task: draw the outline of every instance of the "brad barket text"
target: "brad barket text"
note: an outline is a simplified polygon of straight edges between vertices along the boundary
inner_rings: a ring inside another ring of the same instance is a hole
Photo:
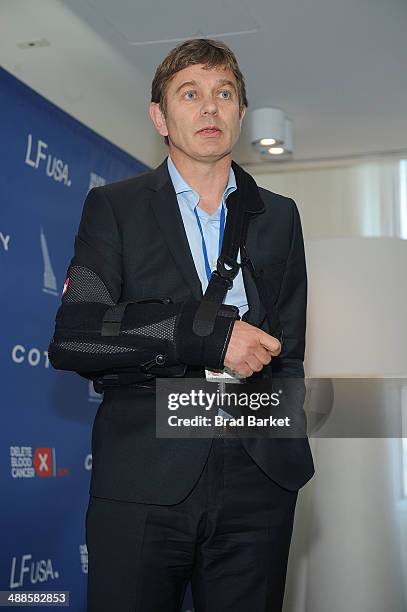
[[[219,414],[213,417],[198,415],[191,417],[179,417],[175,415],[168,416],[168,425],[171,427],[190,427],[194,428],[201,427],[222,427],[227,424],[230,427],[290,427],[290,417],[278,418],[270,416],[266,417],[258,417],[254,415],[242,415],[235,418],[233,417],[225,418]]]

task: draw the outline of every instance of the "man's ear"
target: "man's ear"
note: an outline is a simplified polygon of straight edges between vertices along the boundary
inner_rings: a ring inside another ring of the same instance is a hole
[[[165,118],[160,108],[159,103],[154,102],[150,102],[149,108],[149,112],[151,119],[153,122],[155,127],[160,135],[164,136],[168,136],[168,132]]]
[[[244,105],[242,108],[241,114],[239,119],[240,123],[240,127],[242,127],[242,125],[243,119],[247,110],[247,107]]]

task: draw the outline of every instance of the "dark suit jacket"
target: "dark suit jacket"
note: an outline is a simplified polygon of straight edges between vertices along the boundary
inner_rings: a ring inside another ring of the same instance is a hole
[[[114,302],[168,295],[175,302],[202,298],[201,284],[194,265],[177,200],[165,160],[157,169],[139,176],[95,189],[85,204],[72,263],[98,269]],[[93,465],[90,491],[92,495],[120,500],[173,505],[186,497],[198,478],[210,449],[211,439],[181,439],[157,438],[155,432],[155,393],[150,389],[121,388],[106,391],[93,425],[92,444]],[[256,269],[263,272],[265,280],[273,289],[284,335],[283,349],[280,355],[262,370],[265,375],[303,377],[307,284],[303,242],[299,213],[293,200],[260,188],[264,208],[253,215],[247,234],[247,249]],[[297,490],[312,477],[314,470],[308,439],[268,439],[244,438],[243,444],[260,469],[286,489]],[[250,309],[242,319],[268,332],[266,313],[249,270],[244,267],[243,276]],[[203,376],[203,367],[198,375]]]

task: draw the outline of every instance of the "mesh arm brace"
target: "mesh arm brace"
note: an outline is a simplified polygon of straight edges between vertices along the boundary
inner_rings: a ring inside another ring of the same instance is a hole
[[[239,318],[238,307],[223,304],[219,309],[213,334],[202,338],[192,332],[193,319],[200,302],[192,300],[179,303],[141,303],[129,303],[125,310],[118,335],[102,335],[103,320],[107,310],[118,307],[112,299],[106,286],[96,273],[84,266],[72,265],[68,272],[69,283],[55,318],[55,331],[48,350],[50,364],[57,369],[77,371],[79,374],[136,370],[142,364],[155,360],[156,365],[151,371],[157,375],[164,375],[168,367],[180,364],[221,369],[235,319]]]

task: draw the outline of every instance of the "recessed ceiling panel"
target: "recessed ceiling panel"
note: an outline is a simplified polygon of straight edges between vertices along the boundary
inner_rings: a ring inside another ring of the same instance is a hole
[[[136,2],[129,0],[88,0],[89,4],[112,26],[123,36],[130,45],[136,45],[155,44],[161,42],[174,42],[192,37],[216,37],[256,32],[258,27],[243,4],[237,0],[218,0],[216,4],[203,2],[193,4],[185,0],[177,0],[170,2],[166,0],[140,0]]]

